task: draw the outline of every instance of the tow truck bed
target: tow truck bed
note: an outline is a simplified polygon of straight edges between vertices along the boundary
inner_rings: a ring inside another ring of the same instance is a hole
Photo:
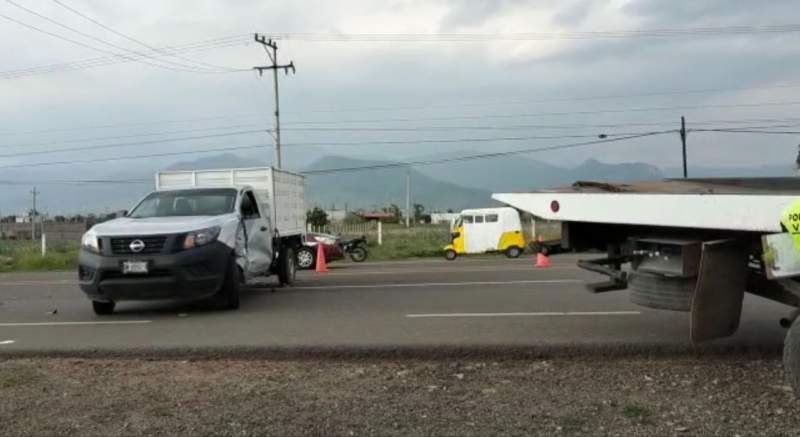
[[[622,184],[578,182],[569,187],[525,193],[498,193],[491,196],[496,200],[545,219],[583,222],[685,228],[709,229],[754,232],[780,232],[780,213],[800,196],[800,178],[749,178],[745,179],[680,179]]]

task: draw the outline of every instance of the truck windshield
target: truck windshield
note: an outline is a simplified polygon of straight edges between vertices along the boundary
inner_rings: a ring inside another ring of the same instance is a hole
[[[151,193],[132,210],[128,217],[135,218],[165,217],[182,216],[206,216],[219,215],[233,212],[237,193],[235,189],[193,189],[191,190],[165,191]]]

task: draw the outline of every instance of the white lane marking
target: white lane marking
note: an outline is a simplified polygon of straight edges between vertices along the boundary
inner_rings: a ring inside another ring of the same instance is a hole
[[[559,279],[557,280],[527,280],[505,281],[483,281],[461,282],[440,282],[418,283],[371,284],[334,285],[316,286],[303,286],[291,287],[294,289],[351,289],[377,288],[409,288],[432,287],[465,286],[490,285],[509,285],[532,284],[570,284],[583,283],[583,280],[567,279]]]
[[[369,275],[381,275],[419,273],[455,273],[492,272],[533,272],[537,270],[532,266],[518,266],[504,267],[498,266],[476,267],[472,267],[468,270],[463,269],[439,268],[423,270],[419,269],[410,270],[404,269],[382,270],[377,271],[356,269],[347,271],[341,270],[334,268],[325,275],[334,276]],[[577,266],[553,266],[548,268],[548,270],[578,270]],[[312,276],[315,272],[309,271]]]
[[[0,341],[0,345],[6,345],[15,343],[15,341],[13,340],[3,340],[5,341]]]
[[[78,285],[78,280],[28,280],[26,281],[18,281],[4,282],[0,284],[0,288],[4,286],[19,286],[42,285]]]
[[[485,317],[540,317],[563,316],[615,316],[640,315],[640,311],[610,311],[588,312],[579,312],[520,312],[498,313],[443,313],[421,314],[406,314],[405,317],[410,318],[452,318]]]
[[[31,322],[9,323],[0,323],[0,327],[25,327],[32,326],[30,327],[43,326],[80,326],[103,325],[119,325],[142,324],[147,324],[153,322],[150,320],[129,320],[125,321],[86,321],[64,322]]]

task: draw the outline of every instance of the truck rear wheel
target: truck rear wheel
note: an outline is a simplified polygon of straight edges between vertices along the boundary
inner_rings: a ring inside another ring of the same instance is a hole
[[[281,249],[278,265],[278,278],[281,285],[290,285],[294,283],[296,275],[296,262],[294,249],[290,247],[284,246]]]
[[[630,298],[631,302],[645,307],[677,311],[690,311],[697,278],[690,278],[678,277],[646,272],[634,272],[629,280]]]
[[[792,324],[785,338],[783,357],[784,367],[787,379],[794,390],[796,396],[800,396],[800,318],[796,318]]]

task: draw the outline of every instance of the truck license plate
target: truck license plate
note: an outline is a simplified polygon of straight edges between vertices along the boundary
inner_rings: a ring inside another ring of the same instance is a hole
[[[146,261],[123,261],[123,274],[144,274],[148,273],[148,265]]]

